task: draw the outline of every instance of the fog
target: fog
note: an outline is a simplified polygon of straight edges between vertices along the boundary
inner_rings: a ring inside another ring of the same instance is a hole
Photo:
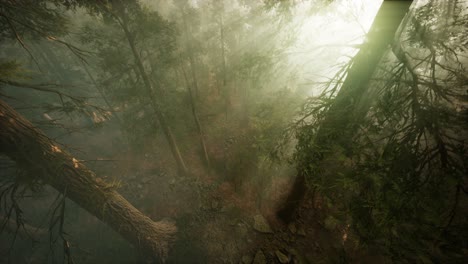
[[[110,1],[17,1],[0,1],[0,113],[2,144],[0,160],[0,263],[375,263],[417,257],[425,250],[411,244],[378,244],[406,232],[402,212],[421,213],[423,219],[434,219],[420,207],[404,207],[405,187],[418,189],[412,197],[420,197],[423,209],[444,189],[448,194],[439,207],[455,208],[441,213],[447,226],[440,237],[455,250],[466,246],[449,226],[465,226],[462,215],[466,210],[466,197],[458,198],[466,186],[465,131],[466,99],[463,95],[466,60],[465,28],[455,21],[465,21],[463,3],[449,4],[415,1],[379,1],[372,0],[248,1],[178,0]],[[432,181],[431,173],[440,170],[440,175],[450,175],[446,188]],[[457,258],[430,256],[441,261],[466,258],[466,251]],[[439,191],[424,187],[426,182],[441,186]],[[404,179],[410,173],[417,183]],[[442,22],[444,14],[455,19]]]

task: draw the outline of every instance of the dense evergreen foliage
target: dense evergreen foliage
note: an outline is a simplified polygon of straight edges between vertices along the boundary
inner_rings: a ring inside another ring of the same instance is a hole
[[[401,26],[393,47],[379,64],[364,94],[336,94],[336,86],[349,72],[339,73],[320,97],[307,103],[301,121],[296,126],[298,142],[294,159],[299,165],[299,171],[307,176],[308,184],[319,193],[330,213],[324,221],[331,229],[349,226],[355,234],[355,243],[364,244],[389,256],[396,262],[462,262],[465,256],[467,222],[466,216],[467,130],[466,93],[464,87],[466,80],[465,61],[457,51],[465,49],[460,31],[467,31],[458,24],[445,21],[444,12],[454,12],[455,21],[466,19],[466,13],[449,5],[432,3],[414,8]],[[347,108],[342,111],[331,111],[338,104]],[[355,100],[349,104],[343,104],[350,96]],[[341,125],[329,124],[331,119]]]

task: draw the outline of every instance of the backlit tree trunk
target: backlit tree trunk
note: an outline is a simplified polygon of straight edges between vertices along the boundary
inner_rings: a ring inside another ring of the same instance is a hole
[[[330,144],[339,145],[346,149],[350,138],[352,138],[357,129],[354,125],[366,115],[368,109],[359,103],[369,88],[368,84],[379,62],[392,43],[394,38],[395,33],[408,10],[413,0],[385,0],[379,10],[367,36],[367,41],[363,44],[361,49],[353,59],[353,64],[349,70],[341,88],[336,96],[333,104],[328,111],[324,120],[321,124],[316,136],[312,143],[317,149],[313,156],[303,161],[304,163],[316,161],[325,157],[322,149]],[[300,172],[296,178],[291,191],[283,206],[278,212],[278,216],[285,221],[290,221],[295,211],[304,197],[307,190],[306,177],[303,172]],[[298,164],[299,167],[307,166],[307,164]]]

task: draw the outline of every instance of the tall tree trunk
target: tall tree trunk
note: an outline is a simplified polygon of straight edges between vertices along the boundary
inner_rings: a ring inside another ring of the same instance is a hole
[[[220,45],[221,49],[222,69],[222,91],[224,92],[225,108],[225,115],[227,119],[228,111],[229,107],[230,109],[230,91],[227,86],[227,74],[226,67],[225,44],[225,35],[223,18],[224,14],[224,3],[222,0],[220,4],[221,5],[220,20],[219,27],[220,25]]]
[[[201,147],[203,152],[205,162],[208,169],[212,168],[211,167],[210,159],[208,153],[205,142],[203,130],[197,114],[195,102],[191,87],[190,86],[186,73],[183,67],[182,65],[182,67],[183,74],[186,82],[187,88],[188,89],[191,106],[192,113],[197,127],[197,130]]]
[[[145,87],[149,96],[151,104],[153,108],[158,119],[160,125],[168,141],[173,156],[176,161],[178,168],[180,173],[185,175],[188,171],[175,139],[171,130],[162,112],[159,102],[155,100],[154,90],[149,77],[146,72],[142,61],[136,47],[133,36],[131,34],[128,28],[126,20],[125,15],[123,15],[121,20],[118,16],[116,18],[120,24],[125,34],[127,40],[131,49],[136,64],[143,81]]]
[[[247,78],[246,82],[242,85],[241,96],[242,100],[241,105],[242,103],[242,109],[240,109],[241,113],[241,123],[243,127],[247,128],[249,125],[249,98],[249,90],[253,88],[254,86],[254,81],[249,78]]]
[[[154,222],[134,207],[114,189],[112,185],[99,178],[90,170],[64,150],[59,148],[57,143],[50,139],[27,120],[4,102],[0,100],[0,151],[16,162],[17,166],[25,171],[27,176],[36,181],[40,181],[50,185],[57,190],[118,232],[144,254],[156,259],[167,257],[169,248],[175,238],[176,228],[172,223],[164,222]]]
[[[194,95],[195,98],[198,98],[199,94],[198,82],[195,70],[195,61],[194,56],[193,47],[191,44],[191,40],[192,36],[188,34],[191,31],[189,31],[187,23],[184,12],[182,14],[182,18],[184,25],[186,40],[188,51],[190,67],[190,70],[193,83]]]
[[[347,149],[349,140],[356,133],[358,121],[364,117],[368,110],[368,108],[362,106],[359,102],[363,97],[368,89],[369,82],[379,62],[392,43],[396,32],[411,4],[413,0],[385,0],[379,10],[367,36],[367,42],[363,44],[361,49],[353,59],[353,64],[349,70],[341,88],[336,96],[333,104],[328,111],[324,120],[321,124],[314,141],[310,144],[317,147],[317,151],[308,159],[303,160],[304,163],[308,163],[315,162],[324,158],[324,154],[323,149],[332,143],[337,144]],[[287,222],[291,220],[296,210],[306,193],[307,189],[306,175],[300,170],[294,182],[291,190],[285,202],[278,212],[278,216],[283,220]],[[299,168],[307,166],[307,164],[298,164]]]

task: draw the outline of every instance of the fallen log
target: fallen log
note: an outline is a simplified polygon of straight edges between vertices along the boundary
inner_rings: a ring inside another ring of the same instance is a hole
[[[174,242],[177,229],[175,225],[166,221],[155,222],[143,214],[118,193],[115,186],[98,177],[90,170],[65,150],[61,149],[57,143],[48,137],[31,123],[2,100],[0,100],[0,152],[6,155],[15,162],[20,169],[24,170],[29,180],[36,181],[44,184],[48,184],[108,225],[121,235],[138,249],[140,253],[154,260],[163,260],[167,257],[170,245]]]

